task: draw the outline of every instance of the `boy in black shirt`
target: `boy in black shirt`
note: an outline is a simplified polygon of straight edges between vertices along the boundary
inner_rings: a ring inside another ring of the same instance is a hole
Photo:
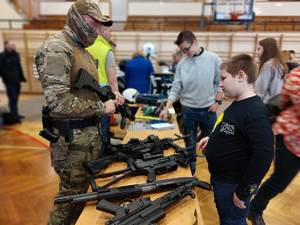
[[[241,54],[233,57],[220,65],[221,88],[226,96],[236,100],[221,114],[216,123],[214,129],[210,137],[203,138],[199,143],[198,148],[206,148],[206,157],[211,175],[211,184],[214,185],[214,193],[216,205],[220,219],[220,224],[230,224],[247,225],[246,219],[249,206],[249,202],[252,195],[269,169],[271,162],[273,158],[274,150],[273,146],[274,140],[269,114],[266,108],[259,97],[254,94],[254,84],[257,78],[257,66],[252,57],[246,54]]]

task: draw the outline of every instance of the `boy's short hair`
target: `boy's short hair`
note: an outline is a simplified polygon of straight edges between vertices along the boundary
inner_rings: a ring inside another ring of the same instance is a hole
[[[187,43],[191,43],[195,40],[197,40],[195,36],[191,31],[187,30],[180,32],[178,36],[176,42],[175,40],[174,44],[179,45],[186,41]]]
[[[240,54],[232,57],[231,58],[220,65],[220,70],[225,70],[229,73],[234,77],[237,75],[240,70],[244,71],[247,76],[247,82],[250,84],[255,82],[258,76],[258,67],[255,61],[250,55],[246,54]]]
[[[288,51],[292,54],[295,54],[295,51],[294,50],[290,50]]]

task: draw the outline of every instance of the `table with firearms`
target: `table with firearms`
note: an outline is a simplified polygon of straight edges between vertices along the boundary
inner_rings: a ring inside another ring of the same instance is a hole
[[[122,189],[127,188],[129,193],[132,190],[134,185],[140,185],[145,189],[139,196],[131,199],[131,203],[117,205],[121,200],[101,200],[98,205],[97,201],[88,201],[83,211],[76,224],[80,225],[127,224],[140,224],[177,225],[181,224],[192,225],[202,225],[203,223],[198,201],[195,191],[194,184],[188,187],[183,185],[179,186],[186,190],[170,189],[166,188],[167,191],[161,191],[156,192],[147,191],[148,186],[144,186],[147,181],[147,175],[140,175],[136,176],[129,176],[107,187],[112,191],[120,187],[127,186]],[[150,135],[154,135],[159,137],[159,139],[170,138],[176,139],[180,133],[176,121],[176,115],[172,114],[171,119],[171,123],[175,124],[177,128],[170,130],[143,130],[127,131],[122,144],[128,143],[134,137],[143,140]],[[155,176],[157,181],[148,184],[162,181],[167,179],[178,178],[198,179],[192,178],[189,166],[179,166],[174,171]],[[109,164],[104,173],[109,173],[115,171],[122,170],[128,167],[126,162],[120,162],[116,161]],[[128,216],[132,210],[137,208],[143,210],[137,212],[138,218],[137,222],[123,222],[117,218]],[[105,178],[95,179],[97,187],[103,186],[113,180],[111,176]],[[175,154],[175,151],[172,147],[163,151],[164,156],[169,156]],[[140,219],[149,215],[156,217],[156,220],[149,222]],[[175,140],[176,145],[183,147],[185,146],[184,139]],[[173,202],[168,200],[175,194],[180,199]],[[164,197],[164,206],[160,208],[162,202],[157,202]],[[143,115],[140,108],[135,115]],[[89,187],[88,193],[96,192]],[[151,206],[151,212],[144,209]],[[176,182],[171,181],[169,186]],[[184,191],[185,195],[181,193]],[[166,198],[168,201],[166,204]],[[96,207],[101,210],[97,210]],[[134,201],[136,199],[139,201]]]

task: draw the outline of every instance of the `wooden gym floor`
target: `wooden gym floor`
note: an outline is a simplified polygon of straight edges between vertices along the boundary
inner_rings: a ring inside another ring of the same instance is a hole
[[[0,225],[45,225],[48,219],[49,213],[53,204],[53,199],[57,192],[59,179],[50,164],[50,160],[49,143],[38,135],[39,131],[43,128],[41,122],[30,122],[25,119],[22,123],[0,129]],[[272,200],[264,214],[265,224],[272,225],[296,225],[300,224],[300,193],[299,189],[300,183],[300,174],[299,174],[288,187],[285,191]],[[219,224],[218,216],[214,205],[212,192],[208,192],[198,188],[195,190],[197,194],[203,219],[204,225],[215,225]],[[200,180],[209,182],[209,174],[205,158],[197,158],[197,173],[196,177]],[[6,93],[0,92],[0,106],[7,104]],[[22,94],[19,100],[20,101],[35,97],[38,95]],[[267,179],[274,169],[272,165],[266,177]]]

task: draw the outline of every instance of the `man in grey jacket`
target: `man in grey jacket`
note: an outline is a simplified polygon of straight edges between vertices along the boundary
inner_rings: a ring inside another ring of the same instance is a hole
[[[222,89],[218,86],[221,82],[219,75],[220,72],[219,67],[221,63],[221,59],[215,54],[204,50],[204,48],[198,45],[195,35],[190,31],[184,31],[179,34],[175,43],[187,57],[181,60],[178,65],[176,70],[174,82],[173,82],[165,109],[160,113],[160,119],[165,119],[169,109],[178,96],[180,96],[180,102],[182,106],[182,112],[184,133],[193,135],[189,138],[187,138],[186,143],[187,147],[192,146],[192,152],[196,155],[197,128],[200,126],[201,131],[204,136],[208,136],[211,132],[217,119],[216,111],[222,103]],[[196,162],[190,163],[192,176],[195,176]]]

